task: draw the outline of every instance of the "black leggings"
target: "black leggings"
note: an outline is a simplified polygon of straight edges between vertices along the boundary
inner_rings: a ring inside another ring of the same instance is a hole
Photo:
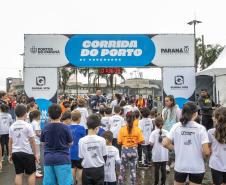
[[[155,185],[158,185],[159,183],[159,172],[161,169],[161,185],[165,185],[166,179],[166,162],[154,162],[155,179]]]
[[[9,154],[8,149],[9,134],[4,134],[6,135],[1,135],[1,139],[0,137],[1,142],[2,152],[2,156],[4,156],[5,150],[6,147],[6,153],[8,157],[8,152]]]

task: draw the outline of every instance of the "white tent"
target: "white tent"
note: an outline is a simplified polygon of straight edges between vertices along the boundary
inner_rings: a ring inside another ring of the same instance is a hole
[[[226,46],[220,55],[214,63],[204,70],[199,72],[197,75],[203,75],[214,76],[215,86],[214,92],[216,93],[214,95],[216,99],[217,103],[222,104],[220,105],[226,106]]]

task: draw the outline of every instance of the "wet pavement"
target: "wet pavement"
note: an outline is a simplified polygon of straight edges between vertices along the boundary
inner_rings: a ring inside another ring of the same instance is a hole
[[[14,170],[13,165],[8,164],[8,162],[3,162],[3,168],[1,173],[0,171],[0,185],[13,185],[14,183],[14,177],[15,173]],[[153,183],[154,178],[153,174],[153,168],[148,168],[150,169],[138,169],[137,174],[137,185],[152,185]],[[208,171],[206,174],[203,185],[212,185],[211,180],[211,178],[209,170]],[[167,175],[167,181],[166,185],[173,185],[173,169],[171,173]],[[42,179],[37,179],[36,185],[42,185]],[[24,179],[24,185],[26,185],[26,176]],[[129,182],[125,184],[128,185],[129,185]]]

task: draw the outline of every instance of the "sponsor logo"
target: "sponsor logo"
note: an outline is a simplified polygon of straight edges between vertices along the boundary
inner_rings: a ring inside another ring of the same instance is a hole
[[[184,142],[184,145],[191,145],[192,144],[191,140],[188,140]]]
[[[181,131],[181,135],[194,135],[195,133],[196,132],[185,131]]]
[[[161,48],[161,54],[189,54],[189,46],[185,46],[182,48],[183,47],[179,48]]]
[[[184,76],[178,75],[176,76],[175,76],[174,80],[175,78],[175,85],[183,85],[184,83]]]
[[[59,55],[60,54],[60,50],[59,49],[49,48],[40,48],[33,46],[30,48],[30,53],[34,54],[45,55]]]
[[[40,76],[36,77],[36,85],[39,86],[44,86],[46,84],[46,80],[45,76]]]
[[[187,87],[189,86],[185,85],[185,77],[182,75],[177,75],[175,76],[174,77],[174,85],[173,85],[169,87],[173,90],[185,90],[189,88]]]
[[[44,76],[37,76],[36,79],[36,84],[35,85],[37,86],[33,86],[32,89],[32,90],[41,91],[46,91],[50,90],[50,87],[48,86],[46,86],[46,77]]]

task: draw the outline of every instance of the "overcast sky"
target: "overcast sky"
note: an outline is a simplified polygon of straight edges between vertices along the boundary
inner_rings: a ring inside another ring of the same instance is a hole
[[[204,22],[197,26],[197,36],[205,34],[205,43],[212,44],[218,43],[222,45],[226,45],[226,13],[225,9],[226,5],[226,1],[222,0],[155,0],[157,1],[149,0],[94,0],[40,0],[36,1],[30,0],[8,0],[6,1],[0,1],[0,79],[0,89],[5,89],[5,78],[9,76],[14,77],[19,77],[19,70],[23,68],[23,59],[19,54],[23,53],[24,41],[24,34],[27,33],[193,33],[193,28],[185,23],[195,18]],[[156,79],[160,78],[159,71],[154,70],[154,72],[144,73],[144,77],[152,78]]]

